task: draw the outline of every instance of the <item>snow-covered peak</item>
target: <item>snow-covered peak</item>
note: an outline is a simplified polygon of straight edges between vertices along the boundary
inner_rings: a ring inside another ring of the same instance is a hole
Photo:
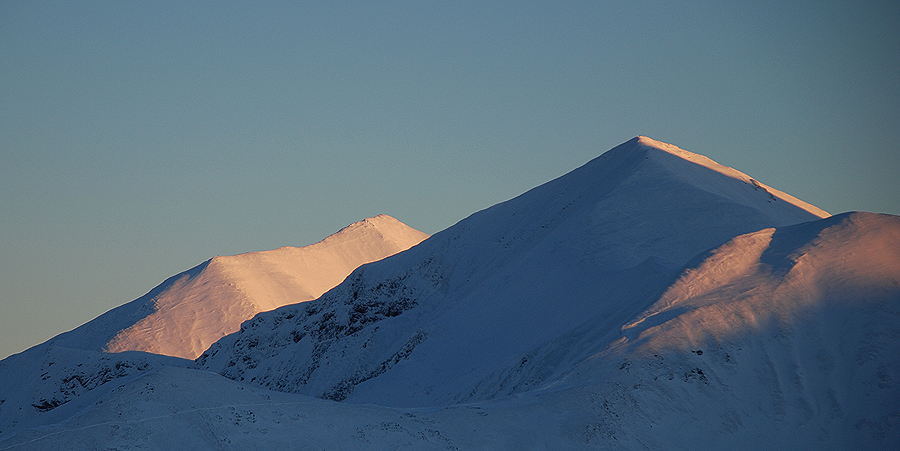
[[[260,312],[274,309],[281,306],[315,299],[339,283],[358,266],[387,257],[417,244],[429,236],[387,215],[379,215],[350,225],[317,243],[302,247],[283,247],[279,249],[228,256],[217,256],[193,269],[172,277],[146,295],[107,313],[73,331],[52,340],[60,345],[91,350],[115,352],[137,350],[193,359],[219,338],[238,330],[240,323]]]
[[[727,168],[722,166],[705,156],[682,149],[675,145],[656,140],[647,136],[639,135],[633,139],[637,144],[662,150],[685,159],[710,168]]]
[[[271,388],[354,402],[417,406],[482,399],[525,389],[559,371],[565,361],[580,352],[575,348],[548,356],[532,354],[544,344],[586,323],[622,324],[644,310],[649,295],[660,289],[694,256],[741,234],[818,219],[818,215],[776,196],[740,173],[721,170],[707,159],[637,137],[609,151],[573,171],[510,200],[474,214],[405,253],[357,269],[343,283],[313,302],[261,314],[243,325],[241,331],[216,343],[197,360],[200,366],[239,380],[249,380]],[[537,375],[506,374],[507,369],[524,360]]]
[[[705,156],[688,151],[674,145],[655,140],[645,136],[638,136],[633,140],[637,145],[649,147],[660,150],[702,167],[750,185],[757,191],[767,194],[770,200],[780,200],[791,204],[816,216],[822,218],[830,216],[830,214],[823,210],[781,191],[759,182],[746,174],[733,168],[722,165]],[[673,171],[680,176],[701,184],[706,177],[698,177],[697,171],[684,170],[690,166],[679,169],[673,166]]]
[[[317,243],[308,247],[314,248],[341,245],[346,245],[346,243],[365,240],[366,241],[380,238],[382,241],[395,243],[399,246],[408,248],[410,243],[416,244],[427,238],[428,235],[410,227],[398,220],[386,214],[380,214],[373,217],[367,218],[347,226]]]

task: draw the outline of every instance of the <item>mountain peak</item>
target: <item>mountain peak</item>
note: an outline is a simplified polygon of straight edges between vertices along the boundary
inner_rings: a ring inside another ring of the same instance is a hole
[[[401,222],[390,216],[385,214],[379,214],[372,217],[368,217],[348,225],[338,231],[330,236],[341,234],[353,231],[362,227],[382,227],[393,226]]]
[[[695,163],[724,174],[733,176],[736,173],[743,174],[735,170],[722,165],[703,155],[694,153],[683,149],[675,145],[656,140],[646,136],[640,135],[634,139],[636,144],[661,150],[684,159]]]
[[[473,214],[398,257],[364,266],[316,301],[260,314],[237,333],[221,339],[196,360],[199,366],[239,380],[248,380],[274,389],[354,402],[419,407],[442,402],[464,402],[518,391],[533,383],[524,372],[505,374],[505,365],[521,363],[544,378],[562,363],[563,355],[544,356],[552,362],[540,364],[538,347],[586,324],[624,322],[640,312],[650,293],[662,288],[693,257],[738,235],[769,227],[783,226],[817,219],[817,215],[778,196],[746,176],[701,156],[639,136],[607,152],[571,172],[509,200]],[[440,381],[422,382],[421,374],[442,375]]]
[[[420,236],[423,240],[428,235],[411,228],[397,219],[385,214],[378,214],[378,215],[361,220],[344,227],[338,231],[322,240],[322,242],[339,238],[354,237],[364,231],[373,229],[386,236],[398,233],[405,235],[410,234]]]
[[[682,150],[676,146],[671,144],[656,140],[647,136],[643,135],[639,135],[631,140],[643,145],[655,147],[660,148],[672,148]]]
[[[817,217],[822,218],[830,216],[828,212],[788,194],[765,184],[738,170],[721,164],[708,157],[685,150],[677,146],[660,141],[641,135],[622,145],[640,146],[660,150],[667,154],[689,162],[701,167],[740,181],[752,187],[754,191],[764,194],[771,201],[781,200],[801,209]],[[697,182],[706,181],[707,177],[698,176],[697,170],[689,170],[687,166],[682,165],[678,160],[669,159],[670,164],[669,168],[678,176],[686,180],[693,180]],[[715,186],[713,190],[723,188],[720,186]]]
[[[360,265],[380,260],[417,244],[429,236],[387,215],[380,215],[351,224],[317,243],[302,247],[287,246],[272,250],[216,257],[193,269],[172,277],[146,295],[109,312],[77,329],[54,340],[67,346],[91,350],[117,352],[136,350],[193,359],[219,338],[238,330],[240,323],[260,312],[314,299],[335,286]],[[99,327],[105,332],[100,334],[91,331]]]

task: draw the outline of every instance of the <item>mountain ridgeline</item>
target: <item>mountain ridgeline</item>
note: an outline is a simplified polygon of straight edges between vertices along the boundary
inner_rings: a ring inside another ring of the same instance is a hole
[[[314,299],[339,283],[355,268],[407,249],[429,236],[387,215],[379,215],[350,225],[319,242],[305,247],[284,247],[274,250],[216,257],[169,279],[140,298],[113,310],[78,328],[53,339],[60,346],[99,351],[118,352],[136,350],[190,359],[194,359],[221,337],[238,330],[240,323],[260,312]]]
[[[313,246],[215,258],[170,279],[141,298],[0,363],[0,449],[240,449],[294,447],[313,449],[900,449],[900,216],[857,212],[830,214],[703,156],[645,137],[636,137],[560,177],[512,199],[480,211],[430,237],[384,215],[357,223]]]
[[[654,292],[662,289],[691,258],[738,235],[765,228],[818,219],[826,214],[704,157],[641,136],[615,148],[570,173],[463,220],[410,251],[356,270],[345,282],[312,304],[295,305],[257,316],[238,333],[219,341],[197,360],[202,368],[270,388],[338,400],[408,407],[478,401],[533,388],[562,375],[574,363],[602,349],[625,322],[649,307]],[[548,351],[547,345],[561,340],[567,344]]]

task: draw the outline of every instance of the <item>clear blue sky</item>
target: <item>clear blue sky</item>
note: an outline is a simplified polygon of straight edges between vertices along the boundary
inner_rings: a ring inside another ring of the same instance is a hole
[[[900,214],[900,6],[899,2],[671,1],[591,2],[294,2],[183,2],[3,1],[0,9],[0,357],[23,350],[147,292],[164,279],[214,256],[312,243],[356,220],[383,212],[432,234],[475,212],[563,174],[639,133],[698,152],[833,213],[855,210]]]

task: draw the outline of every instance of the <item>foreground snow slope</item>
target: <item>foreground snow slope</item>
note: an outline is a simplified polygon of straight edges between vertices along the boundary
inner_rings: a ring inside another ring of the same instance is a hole
[[[80,404],[81,410],[14,434],[0,434],[0,450],[52,449],[409,449],[508,450],[553,449],[829,450],[860,449],[893,450],[900,448],[900,264],[900,216],[850,213],[792,226],[765,229],[737,237],[692,259],[662,291],[648,297],[647,308],[613,327],[610,340],[600,341],[589,323],[539,348],[533,356],[536,360],[578,346],[595,350],[540,387],[489,400],[421,408],[398,408],[333,402],[296,394],[269,391],[257,385],[229,380],[213,373],[174,366],[155,367],[115,384],[113,388]],[[525,361],[507,374],[529,367]]]
[[[551,412],[558,407],[519,402],[483,407],[478,405],[452,406],[423,410],[403,410],[371,405],[364,406],[340,403],[294,394],[275,392],[233,381],[208,372],[169,367],[159,369],[117,387],[99,402],[65,421],[25,431],[10,437],[0,436],[0,450],[96,450],[100,449],[197,450],[247,449],[350,450],[358,449],[397,450],[596,449],[593,445],[579,438],[561,434],[559,418]]]
[[[135,351],[116,353],[107,353],[54,346],[48,343],[44,343],[0,361],[0,437],[7,437],[27,428],[59,422],[78,414],[87,407],[99,402],[116,387],[146,373],[164,367],[190,367],[192,362],[188,360]]]
[[[72,331],[50,340],[57,346],[99,351],[117,352],[135,350],[194,359],[221,337],[238,330],[240,323],[263,311],[316,298],[339,283],[356,267],[408,249],[428,236],[387,215],[380,215],[353,224],[315,244],[303,247],[284,247],[274,250],[229,256],[218,256],[194,268],[170,278],[140,298],[119,307]]]
[[[817,219],[828,214],[699,155],[640,136],[613,149],[572,172],[506,202],[477,213],[406,252],[363,267],[317,301],[261,314],[243,325],[240,332],[221,339],[197,360],[200,367],[273,389],[338,400],[396,406],[428,406],[481,400],[524,391],[552,380],[618,332],[621,325],[648,307],[649,296],[664,287],[682,266],[699,253],[742,233]]]

